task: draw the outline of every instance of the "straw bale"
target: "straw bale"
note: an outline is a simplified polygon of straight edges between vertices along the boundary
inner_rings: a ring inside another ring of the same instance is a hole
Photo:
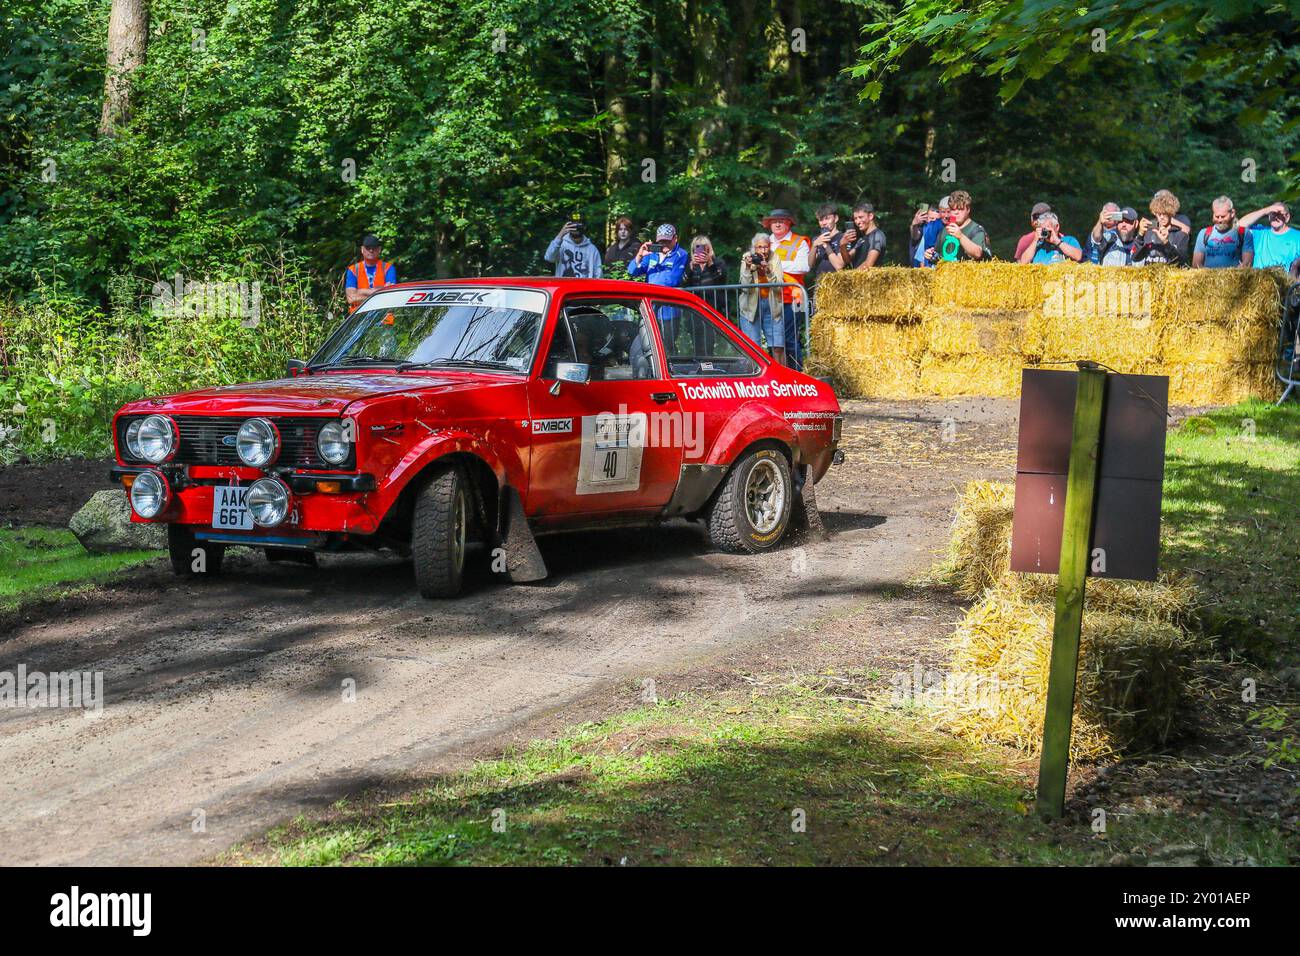
[[[919,393],[930,396],[947,397],[972,395],[1014,397],[1020,392],[1022,363],[1016,356],[982,355],[946,356],[927,351],[920,361]]]
[[[929,304],[932,270],[901,267],[882,267],[870,269],[841,271],[819,279],[816,292],[818,314],[863,318],[918,318]]]
[[[1109,613],[1084,614],[1070,759],[1093,760],[1112,753],[1149,750],[1163,745],[1176,733],[1192,662],[1199,650],[1199,643],[1181,629],[1168,623]],[[929,701],[946,726],[958,734],[1016,746],[1035,754],[1040,750],[1051,648],[1053,615],[1050,607],[1022,600],[1018,594],[992,590],[968,614],[954,634],[950,673],[961,676],[954,686],[959,692],[933,694]]]
[[[1041,355],[1043,323],[1040,313],[1030,310],[972,310],[944,307],[931,307],[923,318],[922,323],[926,333],[926,347],[928,351],[943,355],[966,355],[993,354],[1011,356],[1036,356]]]

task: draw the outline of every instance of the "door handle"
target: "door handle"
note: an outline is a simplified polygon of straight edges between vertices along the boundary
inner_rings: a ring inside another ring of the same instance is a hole
[[[676,401],[678,396],[676,392],[668,391],[670,392],[659,392],[651,393],[651,397],[654,402],[658,404],[664,404],[672,401]]]

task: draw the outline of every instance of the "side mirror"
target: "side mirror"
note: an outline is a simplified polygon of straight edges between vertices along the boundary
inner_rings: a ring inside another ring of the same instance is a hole
[[[586,363],[572,363],[562,362],[556,364],[556,380],[585,384],[590,381],[590,366]]]
[[[296,359],[289,359],[287,362],[287,377],[296,377],[305,372],[308,366],[307,361]]]

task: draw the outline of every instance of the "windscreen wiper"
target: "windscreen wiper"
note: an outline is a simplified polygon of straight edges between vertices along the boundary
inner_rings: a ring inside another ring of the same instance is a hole
[[[367,355],[356,355],[339,360],[309,367],[308,371],[313,371],[331,368],[367,363],[402,364],[399,360]]]
[[[422,362],[401,362],[394,370],[399,373],[410,369],[436,367],[451,367],[455,366],[464,367],[494,369],[503,369],[513,371],[519,371],[519,369],[509,363],[496,361],[473,359],[456,359],[443,358]]]

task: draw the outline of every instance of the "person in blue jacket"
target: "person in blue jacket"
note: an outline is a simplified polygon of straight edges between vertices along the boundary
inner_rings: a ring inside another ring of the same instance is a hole
[[[627,274],[629,278],[644,276],[648,284],[672,287],[680,287],[689,262],[689,254],[678,245],[677,231],[672,224],[665,223],[658,226],[654,243],[647,241],[641,245],[635,257],[627,266]],[[667,352],[671,355],[676,354],[675,342],[677,331],[678,310],[670,306],[656,305],[655,310]]]
[[[643,243],[626,269],[629,277],[645,276],[647,283],[672,287],[680,287],[689,261],[689,255],[678,246],[677,231],[673,225],[664,223],[657,228],[655,241]]]

